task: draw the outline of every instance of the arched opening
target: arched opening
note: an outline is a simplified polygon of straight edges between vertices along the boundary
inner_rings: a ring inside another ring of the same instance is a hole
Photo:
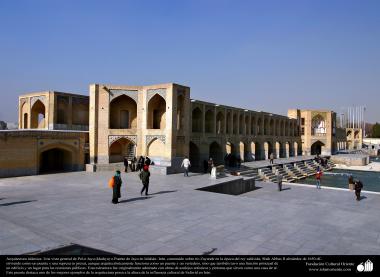
[[[192,115],[192,132],[203,132],[202,116],[202,112],[198,107],[194,109],[193,108]]]
[[[209,147],[209,158],[210,156],[213,160],[215,165],[218,165],[223,164],[223,152],[221,146],[216,142],[212,142]]]
[[[282,125],[281,130],[281,135],[284,136],[286,135],[286,132],[285,121],[282,121],[281,127]]]
[[[150,157],[164,157],[165,155],[165,144],[160,140],[156,138],[150,142],[147,148],[147,155]]]
[[[45,128],[45,105],[39,100],[37,100],[32,107],[31,112],[31,128],[34,129],[41,129]]]
[[[26,113],[24,113],[23,118],[23,129],[28,129],[28,114]]]
[[[191,163],[191,168],[198,168],[201,166],[200,161],[200,151],[198,146],[194,143],[190,141],[189,146],[189,159]]]
[[[282,121],[278,120],[276,122],[276,136],[281,136],[281,122]]]
[[[289,142],[286,142],[285,145],[285,157],[288,158],[290,157],[290,147]]]
[[[75,170],[75,167],[73,161],[73,156],[72,152],[64,149],[58,148],[54,148],[45,151],[40,154],[39,174],[43,174],[52,173],[67,172]]]
[[[236,113],[234,113],[233,116],[233,134],[237,135],[238,133],[238,117]]]
[[[131,141],[125,138],[122,138],[112,143],[109,149],[109,163],[116,163],[123,162],[125,157],[129,160],[131,160],[135,155],[135,144]]]
[[[208,133],[213,133],[214,131],[214,112],[211,110],[207,110],[205,114],[205,132]]]
[[[249,135],[250,134],[249,129],[250,125],[249,122],[249,118],[248,114],[245,118],[244,133],[245,135]]]
[[[150,100],[148,104],[147,123],[147,128],[150,129],[165,129],[166,127],[166,103],[165,99],[161,96],[157,94],[155,94]]]
[[[244,160],[245,154],[245,146],[243,142],[240,142],[239,145],[239,149],[238,158],[239,156],[241,160]]]
[[[294,156],[297,156],[295,157],[299,156],[299,154],[298,143],[296,142],[294,142]]]
[[[230,142],[226,142],[226,153],[229,154],[235,154],[235,148],[234,144]]]
[[[226,121],[227,119],[226,126],[226,134],[230,134],[232,132],[231,123],[231,113],[229,112],[228,111],[227,116]]]
[[[317,141],[313,143],[311,147],[311,155],[319,155],[322,153],[323,147],[326,145],[324,144],[320,141]]]
[[[72,100],[72,124],[75,125],[79,125],[84,126],[89,125],[89,104],[87,99],[83,98],[75,98],[75,96]]]
[[[265,160],[269,159],[270,158],[270,154],[273,152],[272,145],[270,142],[265,142],[264,144],[264,148]]]
[[[260,146],[259,143],[251,142],[251,156],[253,161],[256,160],[260,160],[261,158]]]
[[[275,126],[274,121],[272,118],[270,121],[270,135],[273,135],[271,136],[275,135]]]
[[[182,129],[184,125],[183,123],[184,117],[184,96],[182,95],[178,95],[177,98],[177,129],[178,131]]]
[[[241,114],[239,117],[239,134],[242,135],[244,134],[244,116]]]
[[[256,133],[257,131],[256,126],[256,122],[255,117],[252,117],[251,120],[251,135],[255,135],[258,133]]]
[[[289,157],[294,157],[294,147],[293,149],[294,144],[290,142],[287,142],[289,149]]]
[[[257,135],[262,135],[263,133],[263,122],[261,118],[259,118],[257,122]]]
[[[355,131],[354,134],[354,139],[359,139],[359,131]]]
[[[216,119],[216,133],[219,134],[224,134],[224,124],[225,126],[224,116],[222,112],[218,112]]]
[[[326,133],[326,127],[325,120],[322,116],[318,114],[312,118],[312,131],[311,129],[312,135],[325,135]]]
[[[351,140],[352,131],[350,130],[348,131],[347,132],[347,136],[346,134],[347,140]]]
[[[269,135],[269,123],[268,119],[264,119],[264,135]]]
[[[135,101],[130,97],[125,95],[122,95],[112,100],[110,104],[110,129],[126,129],[137,128],[137,105]]]
[[[275,153],[276,158],[281,158],[281,144],[280,142],[276,142],[275,151],[276,149],[276,155]]]

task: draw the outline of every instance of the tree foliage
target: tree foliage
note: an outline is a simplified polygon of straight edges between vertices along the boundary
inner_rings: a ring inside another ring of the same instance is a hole
[[[377,123],[373,125],[372,130],[372,137],[375,138],[380,138],[380,124],[376,122]]]

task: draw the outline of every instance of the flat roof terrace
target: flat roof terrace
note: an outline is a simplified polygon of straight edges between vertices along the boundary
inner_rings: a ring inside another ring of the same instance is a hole
[[[362,193],[366,198],[359,202],[355,200],[354,193],[344,190],[321,189],[292,185],[284,185],[284,191],[278,192],[275,183],[257,183],[259,189],[237,196],[201,191],[195,189],[240,177],[229,177],[212,181],[208,175],[192,173],[187,179],[181,174],[165,176],[152,174],[148,197],[140,196],[141,182],[136,173],[122,173],[121,203],[115,205],[111,204],[112,192],[107,185],[111,173],[103,172],[91,173],[77,172],[70,173],[0,179],[0,254],[20,254],[46,250],[73,243],[117,254],[136,255],[190,254],[199,255],[217,249],[211,254],[254,255],[308,255],[333,254],[340,255],[352,254],[367,255],[377,255],[380,251],[380,223],[378,216],[380,205],[380,195]]]

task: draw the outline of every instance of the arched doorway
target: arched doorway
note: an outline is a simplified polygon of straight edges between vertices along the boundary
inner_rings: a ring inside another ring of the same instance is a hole
[[[239,117],[239,134],[242,135],[244,134],[244,117],[242,113]]]
[[[109,163],[117,163],[122,162],[124,161],[124,157],[127,157],[130,161],[135,155],[135,144],[129,140],[125,138],[122,138],[112,143],[109,149]]]
[[[165,129],[166,127],[166,103],[165,99],[161,96],[157,94],[155,94],[149,101],[148,105],[147,122],[147,128],[150,129]]]
[[[238,134],[238,117],[236,113],[234,113],[233,116],[233,134],[236,135]]]
[[[42,174],[52,173],[67,172],[75,170],[74,165],[73,156],[72,152],[61,148],[54,148],[44,151],[40,154],[39,173]]]
[[[323,147],[326,145],[324,144],[320,141],[317,141],[313,143],[311,147],[311,155],[319,155],[322,153]]]
[[[224,124],[225,126],[224,116],[222,112],[218,112],[216,118],[216,133],[219,134],[224,134]]]
[[[34,129],[41,129],[45,128],[45,105],[39,100],[37,100],[32,107],[31,112],[31,128]]]
[[[202,115],[202,110],[201,112],[200,108],[196,107],[192,112],[192,132],[203,132]]]
[[[299,154],[298,143],[296,142],[294,142],[294,155],[296,158]]]
[[[213,158],[214,164],[218,165],[223,164],[223,152],[221,146],[215,141],[211,143],[209,147],[209,157]]]
[[[214,124],[214,112],[211,110],[207,110],[205,114],[205,132],[208,133],[212,133],[215,131],[213,130]]]
[[[276,152],[276,156],[275,154],[276,158],[280,158],[281,156],[281,144],[280,142],[276,142],[276,148],[275,146]]]
[[[137,105],[135,101],[130,97],[125,95],[121,95],[112,100],[110,104],[110,129],[126,129],[137,128]]]
[[[226,153],[229,154],[235,154],[235,148],[234,144],[230,142],[226,142]]]
[[[28,129],[28,114],[26,113],[24,113],[23,118],[23,129]]]
[[[229,112],[227,113],[226,122],[226,134],[231,134],[232,130],[231,123],[231,113]]]
[[[262,159],[262,155],[261,146],[259,142],[252,142],[251,145],[251,151],[253,155],[252,159],[255,160],[260,160]]]
[[[165,156],[165,144],[160,140],[156,138],[150,142],[147,148],[147,155],[150,157],[159,157],[161,158]]]
[[[194,143],[190,141],[189,146],[189,159],[191,163],[191,168],[199,168],[201,167],[200,158],[200,151],[198,146]]]
[[[273,152],[272,145],[270,142],[265,142],[264,144],[264,148],[265,160],[269,159],[270,158],[270,154]]]
[[[256,134],[259,135],[263,135],[263,122],[261,118],[260,117],[257,121],[257,126],[256,124],[257,130]]]

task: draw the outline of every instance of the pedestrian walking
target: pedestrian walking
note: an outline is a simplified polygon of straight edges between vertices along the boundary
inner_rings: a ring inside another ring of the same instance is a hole
[[[118,169],[113,177],[113,186],[112,184],[113,192],[112,203],[115,204],[119,203],[118,202],[118,200],[121,196],[120,187],[121,189],[122,182],[120,174],[122,174],[121,173]]]
[[[354,186],[356,198],[357,201],[360,201],[361,200],[361,196],[360,196],[362,188],[363,188],[363,185],[361,181],[359,180],[357,181],[355,181],[355,186]]]
[[[137,164],[136,166],[137,160],[136,156],[134,156],[131,162],[131,171],[134,172],[136,171],[136,168]]]
[[[124,161],[125,173],[129,172],[128,171],[128,161],[127,157],[124,157]]]
[[[208,172],[211,176],[211,171],[214,165],[213,160],[210,156],[210,159],[208,161],[207,167],[208,165],[207,170]]]
[[[279,173],[277,173],[277,178],[278,190],[281,191],[282,191],[282,182],[283,178],[281,174]]]
[[[144,164],[149,166],[150,164],[151,166],[151,159],[147,156],[146,155],[145,162]]]
[[[270,155],[270,164],[274,164],[274,155],[272,152]]]
[[[143,187],[141,191],[141,196],[145,190],[145,195],[148,196],[149,182],[150,176],[149,167],[146,165],[144,165],[143,170],[139,175],[141,182],[142,180]]]
[[[316,187],[317,189],[321,189],[321,182],[322,172],[318,166],[317,170],[315,178],[316,178]]]
[[[185,171],[184,173],[184,177],[189,177],[188,173],[189,169],[189,168],[191,165],[190,161],[185,155],[185,157],[181,165],[182,168],[183,166]]]
[[[141,171],[143,168],[143,167],[145,160],[143,156],[140,156],[139,160],[138,161],[137,170],[141,172]]]

